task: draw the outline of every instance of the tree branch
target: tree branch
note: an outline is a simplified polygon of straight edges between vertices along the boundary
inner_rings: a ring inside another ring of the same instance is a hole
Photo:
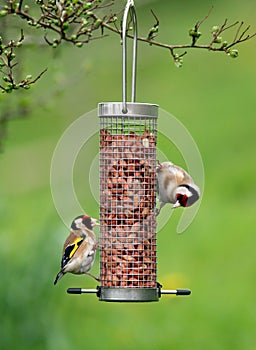
[[[171,55],[174,59],[175,64],[179,67],[181,66],[183,61],[178,59],[183,57],[188,52],[186,51],[179,55],[175,53],[175,50],[186,49],[201,49],[216,52],[224,52],[230,56],[230,48],[240,43],[248,40],[256,36],[256,33],[251,34],[244,37],[245,33],[249,30],[250,26],[248,26],[238,38],[238,35],[244,23],[237,21],[227,26],[228,21],[226,18],[224,22],[221,26],[220,29],[216,26],[215,30],[212,31],[213,37],[208,44],[204,44],[200,45],[196,44],[196,40],[192,40],[192,43],[188,44],[183,44],[173,45],[155,41],[153,38],[149,39],[149,35],[146,37],[138,37],[137,40],[143,42],[150,44],[150,45],[159,47],[170,50]],[[222,39],[218,36],[225,31],[239,25],[236,32],[235,36],[232,42],[228,45],[225,41],[222,43]],[[199,34],[198,29],[203,22],[209,17],[212,8],[204,19],[196,23],[193,31],[195,32],[191,35],[195,38],[199,39],[200,35]],[[106,22],[102,22],[102,26],[111,31],[120,35],[121,34],[121,30],[111,25]],[[133,38],[132,34],[127,33],[127,37]],[[213,46],[214,43],[222,44],[221,46]],[[234,55],[230,57],[237,57],[236,50]],[[176,63],[179,62],[179,64]]]
[[[102,17],[97,15],[97,10],[101,10],[113,5],[114,1],[108,1],[103,5],[100,0],[94,0],[90,1],[80,0],[73,1],[69,0],[50,0],[46,1],[42,0],[35,0],[37,7],[40,12],[37,18],[29,13],[29,7],[23,4],[23,0],[6,1],[6,5],[0,8],[0,16],[5,17],[5,16],[14,14],[27,22],[29,26],[45,29],[44,38],[47,44],[55,48],[63,42],[68,42],[80,47],[92,40],[99,39],[105,37],[104,30],[121,35],[121,28],[119,29],[117,25],[117,14],[106,14]],[[237,21],[229,25],[226,18],[220,27],[216,26],[212,27],[212,36],[207,44],[198,44],[202,34],[199,30],[212,13],[213,7],[211,7],[207,15],[197,22],[188,32],[192,42],[175,45],[161,42],[155,40],[159,30],[160,22],[155,13],[151,10],[152,15],[154,19],[154,24],[149,30],[147,35],[138,37],[138,41],[146,43],[150,45],[167,49],[170,53],[177,67],[181,67],[183,63],[183,56],[186,55],[189,49],[198,49],[216,52],[224,52],[229,56],[236,58],[239,52],[233,48],[234,46],[251,39],[256,36],[256,33],[248,34],[250,26],[242,30],[244,23]],[[19,88],[28,88],[41,77],[45,70],[34,80],[29,80],[24,79],[20,82],[16,84],[13,74],[13,68],[18,63],[14,61],[16,49],[20,46],[24,38],[23,32],[22,37],[18,42],[11,40],[8,44],[4,44],[0,39],[0,71],[6,84],[0,86],[1,92],[10,92]],[[234,38],[231,42],[223,41],[221,36],[224,32],[236,27]],[[46,35],[50,32],[55,33],[56,37],[50,40]],[[127,30],[127,37],[133,38],[133,35]],[[178,53],[184,48],[183,53]],[[100,31],[99,35],[94,33]]]

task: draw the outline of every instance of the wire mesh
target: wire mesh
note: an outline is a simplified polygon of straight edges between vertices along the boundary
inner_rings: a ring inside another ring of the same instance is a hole
[[[128,288],[156,288],[157,263],[156,238],[156,221],[154,212],[156,199],[156,177],[155,173],[156,163],[156,146],[157,116],[141,114],[127,115],[122,114],[104,115],[104,112],[100,117],[100,221],[101,225],[100,244],[100,278],[102,287]]]

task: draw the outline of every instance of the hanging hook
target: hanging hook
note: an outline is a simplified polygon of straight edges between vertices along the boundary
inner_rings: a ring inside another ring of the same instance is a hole
[[[132,0],[128,0],[125,8],[124,13],[122,25],[122,76],[123,98],[123,107],[122,112],[127,114],[127,46],[126,41],[127,37],[126,33],[127,29],[127,21],[130,8],[131,9],[133,25],[134,36],[133,40],[133,44],[132,67],[132,85],[131,98],[131,102],[135,102],[136,86],[136,75],[137,53],[137,19],[135,10],[134,1]]]

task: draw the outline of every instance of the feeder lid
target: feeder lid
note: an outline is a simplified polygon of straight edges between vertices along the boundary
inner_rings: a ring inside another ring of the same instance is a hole
[[[131,116],[135,117],[137,116],[141,118],[146,117],[144,118],[152,117],[157,118],[158,114],[158,104],[141,103],[127,102],[127,111],[125,114],[123,111],[123,103],[121,102],[104,102],[98,104],[98,113],[99,117],[106,116],[121,116],[126,117]]]

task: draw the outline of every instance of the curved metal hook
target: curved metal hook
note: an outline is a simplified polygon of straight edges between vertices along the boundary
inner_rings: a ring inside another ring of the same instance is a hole
[[[132,85],[131,98],[131,102],[135,102],[136,86],[136,76],[137,54],[137,19],[135,10],[134,1],[132,0],[128,0],[125,8],[124,13],[122,25],[122,68],[123,102],[123,113],[127,113],[127,46],[126,42],[127,36],[126,34],[127,30],[127,21],[129,10],[131,10],[132,16],[134,35],[133,44],[132,67]]]

